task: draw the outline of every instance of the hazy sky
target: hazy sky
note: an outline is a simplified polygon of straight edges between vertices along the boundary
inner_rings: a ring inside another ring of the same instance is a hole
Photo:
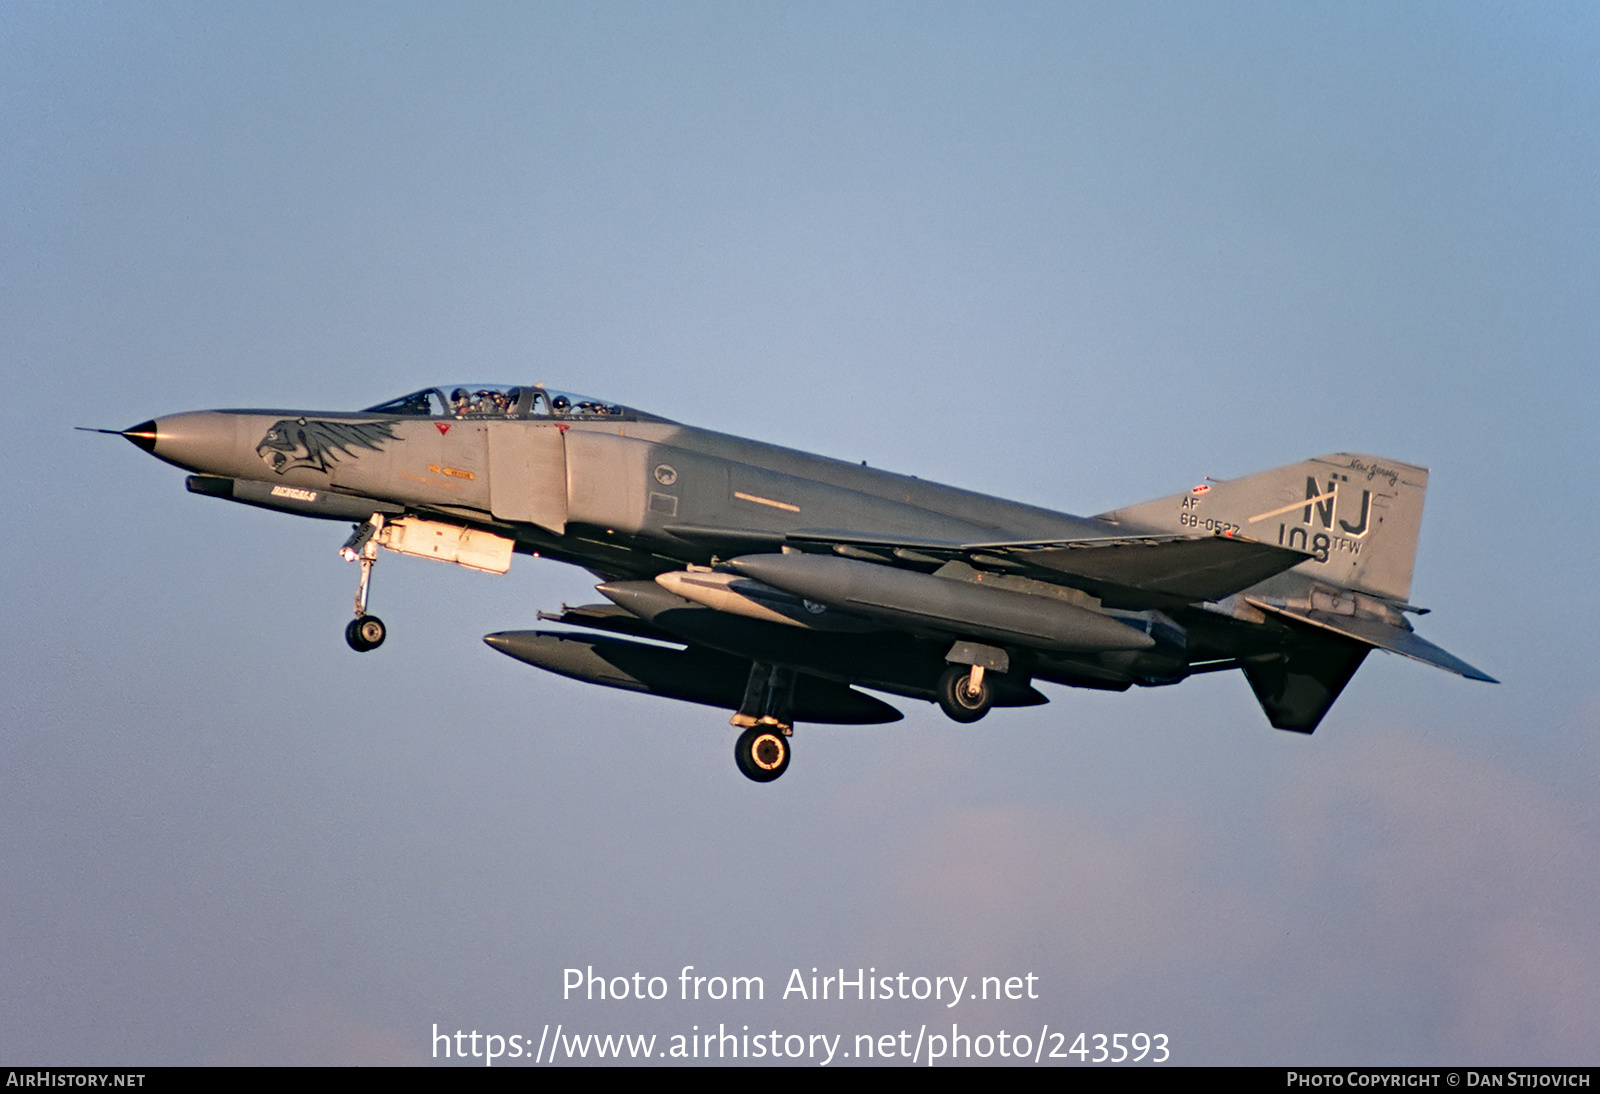
[[[9,1063],[428,1062],[433,1031],[686,1034],[722,1024],[787,1035],[943,1032],[1166,1033],[1175,1063],[1596,1063],[1600,1034],[1600,681],[1595,666],[1600,299],[1600,17],[1592,5],[52,4],[0,0],[0,449],[6,465],[0,677],[0,1055]],[[1505,681],[1493,687],[1375,653],[1313,738],[1272,731],[1239,673],[1115,696],[1050,687],[1051,704],[958,727],[921,702],[890,728],[799,728],[789,774],[759,787],[735,771],[726,713],[571,683],[495,655],[479,636],[534,625],[536,610],[597,599],[584,572],[523,557],[500,579],[390,555],[377,567],[373,602],[392,632],[381,652],[356,656],[340,637],[358,574],[335,555],[346,529],[185,494],[180,473],[115,438],[72,432],[212,406],[359,408],[427,384],[549,381],[679,419],[1084,514],[1333,451],[1368,452],[1433,468],[1413,591],[1423,635]],[[836,1004],[780,998],[792,969],[1036,978],[1036,1000]],[[562,1000],[564,968],[670,979],[673,997],[653,1004]],[[764,977],[763,1002],[679,1002],[682,969]]]

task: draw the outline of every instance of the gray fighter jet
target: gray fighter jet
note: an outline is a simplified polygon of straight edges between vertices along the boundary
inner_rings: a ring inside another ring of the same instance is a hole
[[[462,385],[427,389],[355,413],[225,409],[177,414],[116,431],[158,458],[190,471],[190,492],[301,515],[356,524],[341,553],[361,569],[347,643],[364,652],[383,644],[386,626],[368,611],[370,576],[380,548],[503,574],[516,553],[576,564],[599,576],[605,602],[538,616],[567,628],[490,633],[487,644],[518,660],[576,680],[732,709],[738,769],[757,782],[776,780],[788,766],[795,722],[866,724],[899,720],[898,709],[857,688],[935,702],[956,722],[974,722],[994,707],[1045,704],[1036,682],[1112,690],[1174,684],[1196,673],[1241,669],[1273,727],[1310,734],[1374,647],[1482,681],[1492,678],[1413,633],[1408,598],[1428,470],[1377,456],[1336,454],[1233,480],[1208,480],[1181,493],[1086,519],[677,423],[618,404],[534,386]]]

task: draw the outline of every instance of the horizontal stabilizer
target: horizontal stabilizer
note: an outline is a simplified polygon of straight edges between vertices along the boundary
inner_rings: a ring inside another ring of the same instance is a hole
[[[1372,647],[1387,650],[1474,680],[1497,683],[1496,679],[1410,631],[1386,624],[1378,620],[1348,616],[1322,611],[1295,611],[1250,598],[1249,603],[1263,610],[1352,639]]]

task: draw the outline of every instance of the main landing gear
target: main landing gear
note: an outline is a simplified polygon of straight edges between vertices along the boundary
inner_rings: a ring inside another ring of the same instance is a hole
[[[777,779],[787,770],[791,755],[789,738],[793,732],[793,693],[797,674],[793,668],[754,662],[747,682],[746,692],[739,708],[730,723],[743,729],[735,745],[735,760],[740,771],[751,780],[764,783]]]
[[[775,727],[758,725],[746,729],[739,737],[735,746],[735,759],[740,772],[755,782],[770,782],[781,776],[790,764],[791,750],[788,737]]]
[[[947,716],[958,723],[972,723],[984,717],[993,705],[994,698],[993,689],[985,678],[985,666],[954,664],[945,670],[938,681],[937,702]]]
[[[383,643],[386,637],[386,627],[379,617],[367,614],[367,608],[372,570],[376,560],[379,546],[376,538],[384,523],[382,514],[375,513],[369,521],[357,527],[341,549],[341,557],[348,561],[360,561],[361,576],[354,604],[355,618],[346,626],[345,637],[350,647],[358,652],[365,652],[375,649]]]
[[[1010,655],[1005,649],[965,640],[954,642],[945,659],[950,663],[938,680],[935,698],[947,717],[959,723],[971,723],[983,718],[994,704],[995,692],[992,683],[986,679],[986,672],[1007,673],[1010,668]]]

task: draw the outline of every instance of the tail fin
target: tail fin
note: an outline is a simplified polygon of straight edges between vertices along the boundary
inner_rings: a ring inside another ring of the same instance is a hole
[[[1341,453],[1318,458],[1237,479],[1203,483],[1184,493],[1102,514],[1123,524],[1177,532],[1212,532],[1245,537],[1309,552],[1315,557],[1295,569],[1322,582],[1403,603],[1409,596],[1428,475],[1426,468],[1372,456]]]

